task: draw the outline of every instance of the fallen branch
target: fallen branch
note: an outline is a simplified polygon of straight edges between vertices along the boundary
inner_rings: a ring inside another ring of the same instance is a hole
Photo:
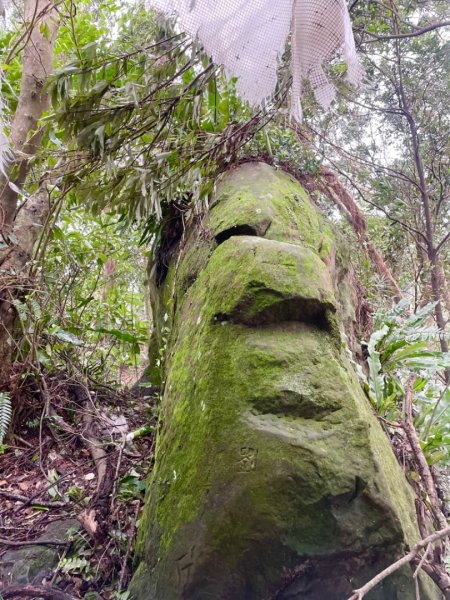
[[[100,494],[107,478],[109,466],[109,456],[103,444],[97,435],[97,424],[94,418],[94,414],[90,411],[89,406],[92,402],[89,392],[82,384],[77,382],[71,386],[71,392],[79,405],[84,407],[83,422],[83,431],[81,437],[89,451],[97,471],[97,494]]]
[[[67,546],[70,542],[66,541],[44,540],[27,540],[19,541],[11,540],[0,538],[0,545],[8,546],[12,547],[33,546]]]
[[[91,414],[86,410],[83,419],[84,426],[83,439],[87,447],[88,448],[97,471],[97,494],[101,491],[104,485],[109,465],[109,456],[104,446],[97,436],[96,433],[96,422]]]
[[[79,404],[84,407],[83,424],[84,425],[82,438],[90,453],[96,468],[97,474],[97,484],[96,493],[92,505],[89,518],[85,522],[92,522],[96,527],[91,528],[97,542],[101,541],[107,536],[108,532],[107,515],[108,515],[110,499],[114,486],[114,475],[111,462],[111,458],[97,434],[98,424],[91,411],[90,406],[95,410],[88,390],[82,385],[78,383],[72,386],[72,392],[75,396]]]
[[[378,574],[361,588],[354,590],[352,596],[347,600],[361,600],[374,588],[383,580],[406,564],[413,562],[420,550],[437,541],[445,538],[450,535],[450,526],[448,526],[443,529],[434,533],[417,543],[409,553],[389,566]],[[424,562],[422,567],[425,572],[429,570],[426,566],[431,567],[428,563]],[[446,596],[446,598],[450,598],[450,596]]]
[[[75,600],[73,596],[54,588],[35,585],[15,585],[7,587],[0,588],[0,596],[5,600],[12,598],[24,596],[34,598],[43,598],[47,600]]]
[[[39,504],[37,499],[40,494],[45,490],[39,490],[35,494],[25,501],[24,500],[22,505],[16,507],[15,512],[21,511],[27,507]],[[74,469],[58,478],[53,482],[48,485],[45,489],[47,492],[51,489],[55,488],[58,485],[63,481],[70,477],[78,469]]]
[[[35,500],[22,495],[13,493],[6,491],[0,491],[0,495],[8,499],[25,503],[29,506],[40,506],[48,508],[62,508],[67,506],[67,503],[60,501],[55,501]]]

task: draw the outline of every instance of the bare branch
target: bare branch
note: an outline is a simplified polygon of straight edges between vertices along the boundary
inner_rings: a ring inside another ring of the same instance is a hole
[[[368,254],[381,276],[385,278],[390,284],[396,295],[395,297],[398,302],[403,296],[402,293],[396,281],[381,255],[369,237],[367,223],[364,215],[350,194],[340,182],[335,174],[325,165],[321,165],[320,170],[320,175],[323,179],[322,183],[317,177],[303,176],[302,181],[308,191],[314,191],[315,188],[325,194],[341,211],[346,216],[353,228],[361,243],[365,245]]]
[[[378,35],[366,30],[363,30],[363,33],[367,34],[372,37],[376,41],[383,41],[392,40],[407,39],[411,38],[418,37],[428,32],[444,27],[450,26],[450,21],[443,21],[443,22],[432,24],[424,28],[407,33],[401,33],[390,35]],[[371,43],[371,41],[363,41],[360,43]]]
[[[400,424],[405,432],[415,457],[422,483],[428,496],[430,503],[432,512],[437,523],[442,530],[447,526],[447,521],[443,513],[440,505],[440,501],[437,495],[436,488],[431,472],[425,457],[421,448],[419,439],[413,423],[412,409],[413,387],[415,376],[410,376],[406,385],[405,408],[405,420]]]
[[[34,501],[27,497],[22,495],[6,491],[0,491],[0,495],[11,500],[26,503],[31,506],[38,506],[52,508],[61,508],[67,506],[67,502],[54,501],[38,500]]]
[[[414,234],[420,238],[426,243],[428,238],[419,230],[404,222],[392,216],[386,208],[382,207],[365,196],[359,187],[351,177],[345,172],[333,161],[327,156],[327,160],[336,171],[349,182],[352,187],[354,187],[363,201],[381,212],[392,222],[399,225],[411,234]],[[366,160],[360,159],[357,155],[350,154],[329,140],[324,136],[320,134],[310,126],[308,126],[310,130],[328,144],[329,144],[343,154],[366,164],[373,164]],[[417,241],[417,244],[427,253],[427,248]],[[312,144],[313,147],[320,153],[322,152],[316,145]],[[376,165],[378,168],[384,168],[380,166]],[[408,181],[404,177],[403,180]]]
[[[0,538],[0,545],[12,547],[33,546],[67,546],[69,542],[67,541],[45,540],[24,540],[20,541],[11,540]],[[0,589],[0,596],[4,594]]]
[[[438,253],[447,242],[450,238],[450,232],[448,232],[445,236],[439,243],[436,248],[436,253]]]
[[[361,600],[374,588],[383,580],[403,566],[412,562],[416,557],[419,551],[438,541],[447,537],[450,535],[450,526],[448,526],[443,529],[434,533],[417,543],[409,553],[389,566],[378,574],[370,581],[360,588],[354,591],[352,596],[347,600]]]

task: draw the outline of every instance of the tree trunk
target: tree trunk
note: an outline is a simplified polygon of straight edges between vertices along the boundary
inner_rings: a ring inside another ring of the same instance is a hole
[[[42,231],[42,227],[49,215],[51,208],[50,196],[44,185],[22,206],[16,217],[14,225],[14,232],[17,243],[0,253],[0,386],[8,383],[12,354],[14,348],[15,328],[17,316],[14,306],[14,300],[23,296],[29,290],[33,288],[28,272],[28,266],[32,256],[33,248]]]
[[[23,59],[23,67],[19,100],[11,127],[10,142],[15,161],[9,167],[9,174],[15,186],[10,186],[3,177],[0,199],[0,227],[4,245],[0,252],[0,385],[8,384],[12,353],[14,348],[14,335],[17,315],[14,306],[14,299],[21,297],[30,285],[27,269],[34,245],[50,212],[49,195],[45,187],[41,188],[18,208],[18,189],[22,190],[33,160],[39,151],[44,131],[38,124],[40,118],[50,107],[49,95],[45,87],[46,81],[53,68],[53,57],[54,43],[59,22],[59,17],[52,0],[25,0],[25,22],[29,30],[28,42],[24,50]]]
[[[435,313],[436,324],[440,330],[440,344],[442,352],[449,353],[449,345],[445,334],[446,322],[443,310],[443,302],[447,288],[435,238],[435,229],[430,202],[431,198],[425,175],[425,170],[421,152],[418,130],[415,117],[405,90],[400,41],[396,40],[395,44],[397,77],[397,91],[399,106],[407,122],[411,137],[413,157],[414,164],[417,172],[418,184],[425,224],[426,249],[431,272],[430,283],[433,301],[436,302]],[[392,17],[395,34],[399,34],[400,30],[396,8],[393,4]],[[450,369],[446,369],[445,374],[446,381],[450,384]]]
[[[354,290],[346,286],[343,274],[349,270],[332,229],[314,207],[297,181],[265,164],[248,163],[227,174],[218,186],[216,200],[202,223],[191,224],[173,251],[167,274],[156,266],[159,279],[154,286],[154,316],[159,336],[157,347],[165,353],[160,433],[137,550],[138,567],[130,588],[134,600],[267,599],[346,600],[356,588],[403,554],[404,546],[413,546],[419,539],[412,492],[349,364],[340,330],[343,316],[352,311]],[[370,597],[374,600],[390,600],[416,597],[411,568],[405,567],[381,583]],[[429,581],[419,583],[422,600],[436,599],[440,596]]]
[[[37,156],[45,129],[38,127],[38,123],[43,114],[50,108],[50,98],[45,86],[46,81],[53,68],[54,43],[59,21],[59,17],[51,0],[25,0],[25,22],[30,29],[30,36],[23,55],[23,66],[19,99],[11,127],[10,140],[11,149],[14,156],[14,162],[10,165],[9,174],[16,170],[17,175],[13,177],[13,182],[18,189],[22,189],[30,169],[32,159]],[[1,230],[4,238],[9,236],[13,228],[18,202],[18,193],[3,180],[2,191],[0,197],[0,205],[2,213]]]

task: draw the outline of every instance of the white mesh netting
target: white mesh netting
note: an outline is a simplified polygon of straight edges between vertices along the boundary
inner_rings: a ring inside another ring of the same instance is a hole
[[[178,16],[183,31],[198,39],[215,63],[223,65],[227,75],[238,78],[238,93],[252,104],[260,104],[272,95],[276,86],[279,60],[285,49],[288,36],[292,31],[292,73],[293,79],[291,105],[291,113],[298,121],[302,119],[301,98],[303,80],[309,80],[317,100],[324,108],[328,108],[335,97],[335,88],[328,80],[321,66],[340,52],[348,64],[347,80],[356,85],[360,83],[363,73],[357,57],[348,11],[344,0],[149,0],[149,6],[168,15]]]

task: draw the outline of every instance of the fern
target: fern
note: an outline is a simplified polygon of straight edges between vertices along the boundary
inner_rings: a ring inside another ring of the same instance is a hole
[[[3,442],[10,424],[12,415],[12,407],[9,394],[6,392],[0,392],[0,446]]]
[[[429,464],[439,463],[442,467],[450,464],[450,392],[442,377],[442,372],[450,367],[450,353],[439,350],[439,329],[427,324],[431,320],[435,303],[429,304],[416,313],[405,315],[407,305],[403,303],[386,313],[379,313],[376,319],[376,328],[368,343],[368,375],[365,385],[366,393],[380,415],[393,424],[403,418],[406,384],[410,376],[414,374],[414,424],[419,435],[422,448]]]

